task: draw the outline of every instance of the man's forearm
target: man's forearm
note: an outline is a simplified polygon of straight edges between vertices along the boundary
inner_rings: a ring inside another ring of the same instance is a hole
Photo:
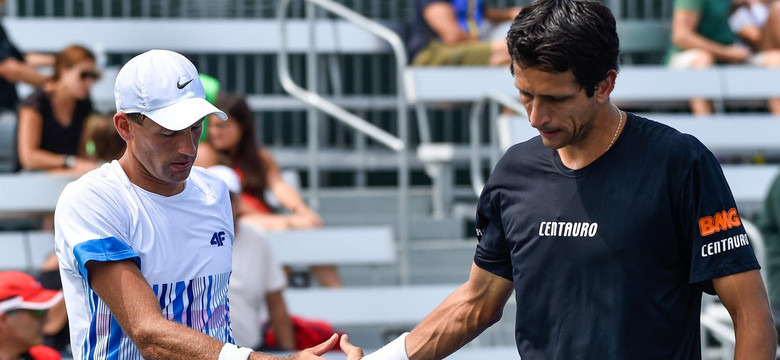
[[[735,325],[736,344],[734,360],[742,360],[775,359],[777,348],[777,331],[771,315],[755,320],[746,319],[737,321]]]

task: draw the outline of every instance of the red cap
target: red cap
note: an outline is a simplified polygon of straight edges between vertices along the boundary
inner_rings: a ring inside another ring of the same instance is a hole
[[[5,312],[18,309],[28,309],[37,310],[48,309],[58,302],[62,297],[62,293],[58,291],[45,289],[36,279],[26,273],[15,271],[0,272],[0,312]]]

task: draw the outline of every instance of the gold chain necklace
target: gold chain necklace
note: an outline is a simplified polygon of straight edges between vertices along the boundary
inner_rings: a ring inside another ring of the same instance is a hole
[[[606,149],[605,152],[609,150],[613,145],[616,140],[618,134],[622,124],[623,119],[623,115],[619,108],[613,103],[612,105],[618,113],[619,115],[619,122],[616,130],[610,143]]]

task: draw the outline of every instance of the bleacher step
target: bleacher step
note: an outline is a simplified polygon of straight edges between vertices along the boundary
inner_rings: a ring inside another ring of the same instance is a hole
[[[465,236],[465,226],[464,222],[458,219],[435,219],[427,215],[417,215],[409,218],[409,239],[441,239],[460,238]],[[350,214],[334,214],[322,213],[324,223],[328,226],[355,226],[388,225],[392,227],[395,234],[398,234],[398,227],[397,214],[352,213]]]
[[[345,213],[396,214],[398,211],[399,195],[396,189],[335,189],[321,190],[319,196],[319,206],[318,211],[322,214],[335,213],[340,214]],[[431,209],[431,193],[430,189],[415,189],[409,192],[408,205],[409,213],[419,214],[430,213]]]

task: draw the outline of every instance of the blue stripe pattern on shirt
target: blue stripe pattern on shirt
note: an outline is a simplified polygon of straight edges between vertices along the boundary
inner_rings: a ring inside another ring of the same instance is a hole
[[[161,313],[167,319],[181,323],[223,342],[235,343],[230,326],[227,290],[230,272],[221,274],[206,276],[190,280],[164,284],[155,284],[151,286],[161,306]],[[89,289],[90,308],[91,318],[87,338],[84,343],[82,359],[142,359],[140,352],[124,332],[106,305],[93,290]]]

